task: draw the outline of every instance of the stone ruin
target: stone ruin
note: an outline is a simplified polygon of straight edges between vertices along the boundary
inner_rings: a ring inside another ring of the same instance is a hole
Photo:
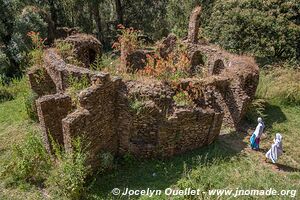
[[[39,97],[36,101],[36,105],[45,145],[48,151],[52,151],[50,139],[52,138],[68,151],[72,151],[72,140],[78,136],[82,136],[88,143],[89,156],[88,161],[95,170],[101,163],[100,155],[108,152],[114,156],[118,155],[131,154],[139,158],[166,157],[204,146],[213,142],[219,135],[222,125],[238,128],[247,107],[254,97],[259,78],[259,70],[253,59],[245,56],[238,56],[227,52],[214,45],[196,43],[195,38],[186,42],[191,63],[190,68],[205,68],[209,76],[201,79],[193,77],[180,80],[177,86],[189,93],[194,99],[195,106],[187,106],[177,105],[173,98],[179,91],[167,82],[154,79],[136,80],[126,80],[100,71],[96,71],[66,63],[59,54],[55,48],[50,48],[45,51],[43,59],[44,65],[32,69],[28,74],[32,90],[37,93]],[[100,52],[101,44],[95,38],[85,39],[78,41],[80,37],[71,36],[65,40],[80,43],[77,47],[78,59],[82,58],[87,67],[93,60],[96,54]],[[75,106],[68,92],[69,84],[68,80],[70,76],[79,78],[86,77],[90,86],[82,90],[77,94],[78,102]],[[165,56],[172,51],[172,41],[178,39],[171,35],[160,49],[160,53]],[[190,25],[189,35],[194,35],[197,25]],[[133,109],[132,105],[135,101],[139,101],[141,105],[137,109]],[[134,63],[143,63],[136,55]],[[127,68],[133,67],[130,62],[126,62]],[[197,22],[199,17],[190,17]],[[136,69],[144,68],[137,64]],[[82,57],[82,52],[87,55]]]

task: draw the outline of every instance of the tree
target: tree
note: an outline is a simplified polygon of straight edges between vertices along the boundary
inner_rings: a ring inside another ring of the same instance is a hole
[[[123,20],[123,9],[122,7],[121,0],[115,0],[116,11],[118,24],[122,24],[124,23]]]
[[[211,40],[214,43],[220,44],[222,46],[227,49],[237,53],[241,53],[248,52],[260,58],[268,58],[272,60],[284,60],[299,59],[299,49],[300,31],[299,20],[300,6],[298,1],[294,0],[288,0],[284,1],[280,0],[268,0],[264,1],[254,0],[246,0],[224,1],[218,0],[215,5],[209,23],[205,28],[206,34]]]

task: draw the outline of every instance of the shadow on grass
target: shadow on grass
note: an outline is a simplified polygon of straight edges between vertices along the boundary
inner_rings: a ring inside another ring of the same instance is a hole
[[[300,169],[292,167],[287,165],[276,163],[277,164],[273,164],[277,167],[278,170],[286,172],[300,172]]]
[[[166,159],[141,160],[137,161],[137,160],[126,161],[120,158],[117,162],[114,170],[105,174],[97,176],[91,186],[90,192],[94,197],[106,199],[110,195],[113,188],[118,188],[124,191],[124,188],[137,189],[164,189],[176,184],[178,180],[182,178],[184,173],[197,168],[202,164],[211,165],[213,164],[215,160],[222,161],[228,161],[233,156],[240,152],[245,146],[241,145],[237,149],[226,142],[231,140],[231,137],[236,137],[235,134],[227,134],[225,135],[220,135],[218,139],[215,142],[208,146]]]
[[[266,103],[265,112],[267,116],[265,118],[265,122],[267,126],[268,127],[272,127],[274,123],[282,123],[286,121],[287,119],[285,115],[282,111],[280,107],[276,105],[268,103]]]
[[[264,109],[262,115],[265,115],[265,117],[263,116],[261,116],[257,113],[252,113],[250,110],[248,114],[247,112],[244,118],[241,122],[239,129],[245,131],[251,131],[251,135],[253,130],[254,131],[257,124],[257,118],[259,117],[263,117],[263,119],[265,123],[266,129],[270,129],[273,128],[273,125],[276,124],[285,122],[287,119],[281,108],[277,105],[270,103],[266,101],[265,103],[264,101]]]

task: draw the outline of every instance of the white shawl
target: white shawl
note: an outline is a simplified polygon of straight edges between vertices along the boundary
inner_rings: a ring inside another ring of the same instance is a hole
[[[283,152],[282,145],[282,137],[280,133],[277,133],[271,148],[266,154],[266,157],[272,160],[273,163],[277,163],[276,162],[280,155],[281,156]]]

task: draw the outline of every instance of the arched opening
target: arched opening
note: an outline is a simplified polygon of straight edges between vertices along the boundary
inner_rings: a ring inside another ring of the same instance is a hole
[[[191,74],[194,74],[201,73],[201,71],[204,65],[204,58],[201,52],[199,51],[197,51],[193,53],[191,57]]]
[[[219,59],[215,61],[214,64],[212,71],[213,76],[214,75],[218,75],[222,73],[222,72],[225,68],[225,66],[222,60],[220,59]]]
[[[88,51],[89,63],[90,64],[94,62],[96,58],[96,53],[93,49],[89,49]]]

